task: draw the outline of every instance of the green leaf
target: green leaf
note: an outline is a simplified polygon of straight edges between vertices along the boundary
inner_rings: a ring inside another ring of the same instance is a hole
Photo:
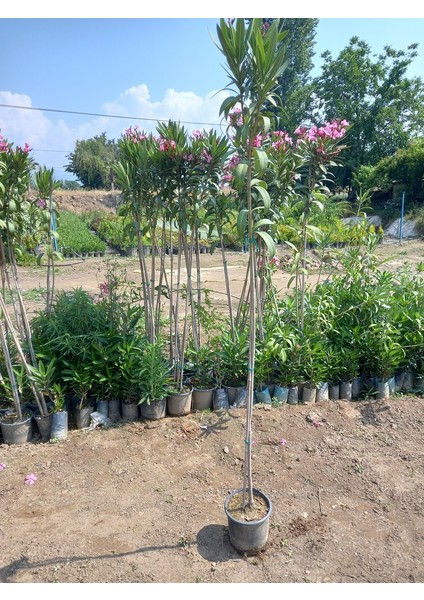
[[[268,165],[269,160],[267,154],[263,149],[259,148],[254,148],[253,151],[255,163],[255,170],[258,175],[260,175],[264,173]]]
[[[276,248],[275,243],[271,236],[270,236],[268,232],[262,231],[257,231],[256,234],[262,238],[266,245],[270,258],[274,257],[276,252]]]
[[[256,184],[253,188],[254,192],[255,190],[261,198],[263,202],[264,208],[267,210],[269,210],[271,206],[271,199],[267,190],[261,186]]]
[[[259,229],[259,228],[266,225],[270,225],[270,226],[274,225],[274,222],[272,220],[264,218],[266,219],[264,219],[259,220],[256,224],[255,222],[254,231],[260,230]]]
[[[237,231],[240,238],[241,239],[243,239],[245,235],[247,227],[248,214],[248,210],[246,209],[242,209],[239,213],[237,220]]]
[[[242,191],[244,187],[246,181],[248,165],[246,163],[240,162],[237,166],[234,172],[236,189],[239,191]]]

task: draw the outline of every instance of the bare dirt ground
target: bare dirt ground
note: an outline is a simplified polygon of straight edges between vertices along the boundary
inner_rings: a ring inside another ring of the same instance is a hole
[[[228,492],[241,487],[243,476],[245,409],[199,413],[153,421],[121,422],[108,429],[70,429],[67,440],[53,443],[35,441],[22,445],[0,445],[0,462],[6,466],[0,473],[0,583],[420,583],[424,582],[424,397],[399,394],[386,401],[331,402],[266,408],[255,405],[253,416],[253,484],[269,496],[273,506],[268,544],[256,557],[237,554],[229,540],[223,505]],[[93,258],[82,261],[67,261],[57,267],[56,290],[80,286],[94,292],[105,274],[106,258]],[[424,259],[422,241],[381,246],[380,252],[394,255],[388,266],[397,270],[403,262],[418,263]],[[202,255],[204,284],[218,303],[222,296],[223,279],[218,256]],[[27,293],[45,287],[45,272],[41,269],[22,269],[22,288]],[[247,257],[237,253],[229,257],[234,295],[240,289]],[[137,260],[118,258],[120,264],[137,277]],[[282,271],[276,277],[284,290],[288,274]],[[30,472],[38,477],[32,486],[23,482]],[[43,304],[27,295],[33,310]]]

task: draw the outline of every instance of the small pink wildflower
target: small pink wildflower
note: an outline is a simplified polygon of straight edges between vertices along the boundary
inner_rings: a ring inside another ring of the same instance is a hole
[[[313,426],[317,428],[320,428],[322,424],[320,421],[313,421]]]
[[[286,439],[285,438],[281,438],[279,442],[280,445],[284,446],[288,446],[288,443]]]
[[[6,464],[4,463],[0,463],[0,471],[1,471],[5,469],[6,469]]]
[[[36,475],[33,473],[29,474],[25,477],[24,483],[28,485],[33,485],[37,479]]]

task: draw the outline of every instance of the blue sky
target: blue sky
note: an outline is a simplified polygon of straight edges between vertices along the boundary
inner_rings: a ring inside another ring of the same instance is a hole
[[[72,178],[64,170],[68,154],[73,150],[77,139],[85,139],[105,131],[108,138],[118,139],[125,128],[138,124],[142,129],[154,131],[157,120],[170,118],[186,122],[187,129],[208,128],[219,122],[219,106],[224,96],[222,90],[227,84],[227,77],[222,64],[222,56],[214,44],[217,19],[196,17],[166,18],[145,17],[117,18],[45,18],[42,10],[35,19],[30,10],[29,17],[17,18],[13,15],[0,19],[0,38],[2,42],[2,57],[0,63],[0,133],[19,146],[27,141],[33,149],[35,159],[48,167],[54,167],[56,178]],[[318,70],[322,51],[329,50],[335,58],[354,34],[368,43],[375,54],[387,44],[400,51],[415,42],[419,43],[418,56],[409,75],[424,77],[424,17],[392,17],[388,18],[370,18],[356,17],[320,18],[315,41],[315,60]],[[27,109],[10,108],[4,105],[23,106]],[[308,14],[290,14],[286,16],[308,16]],[[78,116],[72,112],[93,113]],[[144,120],[129,117],[144,117]]]

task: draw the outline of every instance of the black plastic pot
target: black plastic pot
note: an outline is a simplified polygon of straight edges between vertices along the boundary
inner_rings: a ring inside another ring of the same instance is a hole
[[[261,518],[257,520],[244,520],[236,518],[230,509],[233,500],[243,494],[243,489],[232,491],[227,497],[224,504],[224,509],[227,517],[230,542],[237,551],[249,554],[255,554],[266,545],[268,539],[270,518],[272,513],[272,503],[268,496],[262,492],[254,488],[253,493],[254,497],[261,500],[266,504],[267,510],[266,514]]]

